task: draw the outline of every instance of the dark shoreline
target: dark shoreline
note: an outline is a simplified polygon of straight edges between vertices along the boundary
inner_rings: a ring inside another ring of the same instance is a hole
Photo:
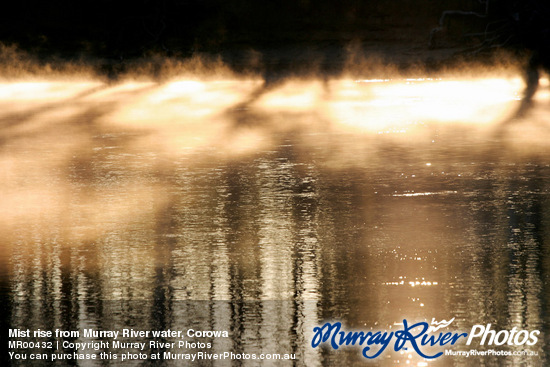
[[[53,5],[33,0],[11,4],[0,17],[0,67],[5,68],[1,74],[10,76],[9,70],[26,74],[41,73],[45,70],[54,73],[76,69],[87,69],[100,76],[113,80],[130,73],[144,74],[154,79],[162,79],[170,65],[196,63],[222,66],[239,75],[258,74],[265,78],[320,75],[326,79],[349,71],[365,76],[380,76],[388,69],[405,73],[417,70],[437,71],[460,68],[465,63],[490,66],[505,63],[516,63],[523,58],[514,51],[503,52],[500,48],[478,47],[485,41],[481,35],[489,20],[473,16],[457,16],[445,22],[445,27],[434,36],[433,30],[440,26],[443,12],[453,10],[482,14],[485,10],[478,2],[427,0],[361,1],[345,0],[337,4],[328,0],[320,0],[316,2],[283,0],[274,2],[204,0],[136,2],[121,0],[114,4],[105,0],[74,2],[62,0]]]
[[[451,47],[431,50],[426,46],[419,45],[389,44],[362,44],[355,42],[348,45],[321,47],[317,45],[301,46],[295,45],[257,50],[251,49],[228,49],[217,54],[211,53],[199,53],[186,57],[169,57],[165,55],[152,55],[123,59],[102,58],[88,55],[70,58],[57,56],[37,55],[11,47],[0,48],[0,79],[18,79],[24,77],[45,77],[66,76],[86,74],[110,81],[123,80],[129,78],[142,78],[161,81],[180,75],[192,75],[208,79],[214,77],[233,75],[237,77],[259,77],[268,81],[293,78],[303,78],[332,79],[344,76],[363,78],[380,78],[400,76],[416,76],[429,73],[433,77],[448,73],[455,74],[470,69],[488,73],[504,69],[521,73],[529,53],[512,52],[508,50],[497,49],[481,54],[468,54],[463,47]]]

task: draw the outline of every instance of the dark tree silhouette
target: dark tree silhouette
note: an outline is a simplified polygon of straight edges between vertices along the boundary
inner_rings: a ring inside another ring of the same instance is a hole
[[[507,48],[517,52],[527,52],[531,55],[525,66],[525,76],[526,85],[521,104],[515,116],[520,117],[524,116],[532,105],[532,99],[538,88],[541,69],[550,72],[550,4],[544,0],[474,0],[472,9],[466,10],[449,10],[442,13],[438,27],[431,30],[429,45],[432,49],[447,46],[453,37],[455,43],[462,42],[469,45],[459,52],[467,55],[478,54],[497,49]]]

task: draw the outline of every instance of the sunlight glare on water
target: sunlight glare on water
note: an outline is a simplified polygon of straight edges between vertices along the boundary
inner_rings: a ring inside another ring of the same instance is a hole
[[[296,81],[291,81],[272,91],[267,91],[257,103],[258,106],[268,112],[281,111],[298,113],[301,112],[313,112],[322,103],[324,98],[322,84],[316,81],[304,81],[300,82]]]
[[[31,100],[35,101],[46,100],[57,100],[71,97],[94,87],[100,86],[103,83],[96,81],[41,81],[37,82],[29,81],[24,81],[20,82],[0,82],[0,99],[2,102],[13,101],[20,101]]]
[[[347,127],[377,133],[390,131],[404,132],[413,125],[437,122],[449,122],[467,124],[486,124],[497,121],[507,115],[521,93],[522,83],[520,79],[487,79],[451,80],[418,78],[410,79],[336,80],[324,83],[313,81],[305,82],[291,81],[261,92],[260,98],[243,107],[266,113],[289,112],[305,114],[317,114],[334,127]],[[121,125],[130,128],[142,128],[158,130],[189,126],[191,133],[198,128],[192,124],[201,124],[207,120],[211,123],[232,123],[226,114],[227,110],[246,102],[250,95],[261,87],[261,80],[221,80],[217,81],[177,80],[161,84],[146,82],[130,82],[112,85],[106,85],[99,82],[5,82],[0,85],[0,99],[2,104],[18,101],[52,101],[71,100],[85,91],[91,92],[78,102],[114,102],[103,118],[108,124]],[[210,132],[197,133],[202,140]],[[214,135],[220,132],[215,128],[209,131]],[[537,98],[544,98],[544,91]]]
[[[480,125],[497,122],[511,113],[512,102],[517,100],[522,88],[521,78],[511,79],[435,80],[431,79],[377,80],[335,81],[333,87],[335,96],[329,102],[329,112],[335,121],[353,128],[373,132],[405,132],[416,124],[429,123],[445,123],[445,122]]]

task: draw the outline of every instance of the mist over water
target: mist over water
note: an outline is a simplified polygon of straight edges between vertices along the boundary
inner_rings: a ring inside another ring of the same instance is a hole
[[[523,86],[521,78],[493,75],[488,77],[386,78],[289,79],[267,86],[260,77],[181,77],[158,82],[135,79],[111,83],[89,77],[6,81],[0,84],[0,191],[1,268],[2,298],[7,300],[10,328],[75,329],[90,327],[112,330],[126,326],[142,329],[177,329],[230,330],[231,341],[215,340],[213,350],[255,353],[297,353],[298,365],[364,365],[358,347],[333,351],[310,348],[312,328],[327,320],[340,320],[351,330],[385,330],[404,320],[429,321],[456,318],[454,327],[468,332],[474,324],[492,323],[496,329],[542,330],[540,340],[547,341],[548,325],[548,185],[550,172],[547,80],[536,96],[535,107],[526,118],[502,125],[518,106]],[[546,365],[547,342],[530,347],[540,354],[532,359],[493,357],[463,359],[444,357],[434,362],[424,361],[412,352],[386,353],[372,365],[467,366],[482,362],[490,366]]]

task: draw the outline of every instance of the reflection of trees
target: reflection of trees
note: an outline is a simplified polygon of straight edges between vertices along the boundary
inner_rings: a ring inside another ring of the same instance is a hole
[[[456,303],[466,325],[473,323],[485,324],[490,322],[494,330],[511,330],[514,326],[519,330],[547,330],[548,322],[540,317],[545,313],[546,301],[544,296],[545,282],[545,270],[543,266],[546,256],[544,241],[545,226],[544,221],[546,185],[543,178],[546,174],[544,166],[537,157],[520,158],[509,156],[502,157],[501,151],[484,150],[485,160],[465,185],[472,190],[468,210],[473,216],[470,226],[466,233],[467,251],[462,250],[457,263],[450,263],[461,268],[462,275],[453,281],[454,289],[447,302]],[[545,344],[541,341],[533,348],[541,353]]]
[[[543,217],[544,218],[544,205],[546,200],[543,195],[547,190],[544,179],[545,169],[538,159],[534,159],[531,163],[524,166],[515,171],[510,182],[510,192],[508,200],[509,235],[508,244],[509,251],[508,284],[507,294],[508,300],[508,325],[531,330],[548,330],[548,321],[540,318],[545,314],[544,307],[547,301],[544,297],[543,285],[547,276],[546,272],[542,265],[545,252]],[[540,336],[546,353],[548,352],[547,344],[542,341],[546,339],[545,335]],[[537,349],[542,350],[540,343]]]
[[[143,153],[134,149],[128,159],[125,137],[113,144],[119,151],[96,149],[69,161],[68,177],[71,196],[63,204],[59,221],[37,220],[34,227],[11,231],[10,298],[12,327],[77,329],[87,327],[109,330],[122,328],[230,330],[231,340],[214,340],[214,350],[251,353],[272,352],[294,352],[312,365],[339,361],[350,365],[361,359],[353,348],[336,354],[308,349],[308,333],[324,319],[341,319],[351,328],[387,327],[402,317],[426,319],[457,317],[457,325],[466,329],[474,323],[490,322],[503,328],[547,329],[547,320],[540,320],[545,308],[547,254],[544,250],[546,173],[542,159],[527,164],[508,157],[499,161],[491,154],[482,169],[462,162],[479,162],[479,152],[450,147],[442,153],[435,148],[427,152],[382,143],[354,156],[355,165],[327,166],[328,156],[341,146],[309,151],[298,131],[285,137],[269,151],[226,160],[206,149],[183,153],[168,162],[143,158]],[[439,285],[411,287],[409,283],[426,279]],[[96,218],[85,210],[87,204],[103,210]]]

